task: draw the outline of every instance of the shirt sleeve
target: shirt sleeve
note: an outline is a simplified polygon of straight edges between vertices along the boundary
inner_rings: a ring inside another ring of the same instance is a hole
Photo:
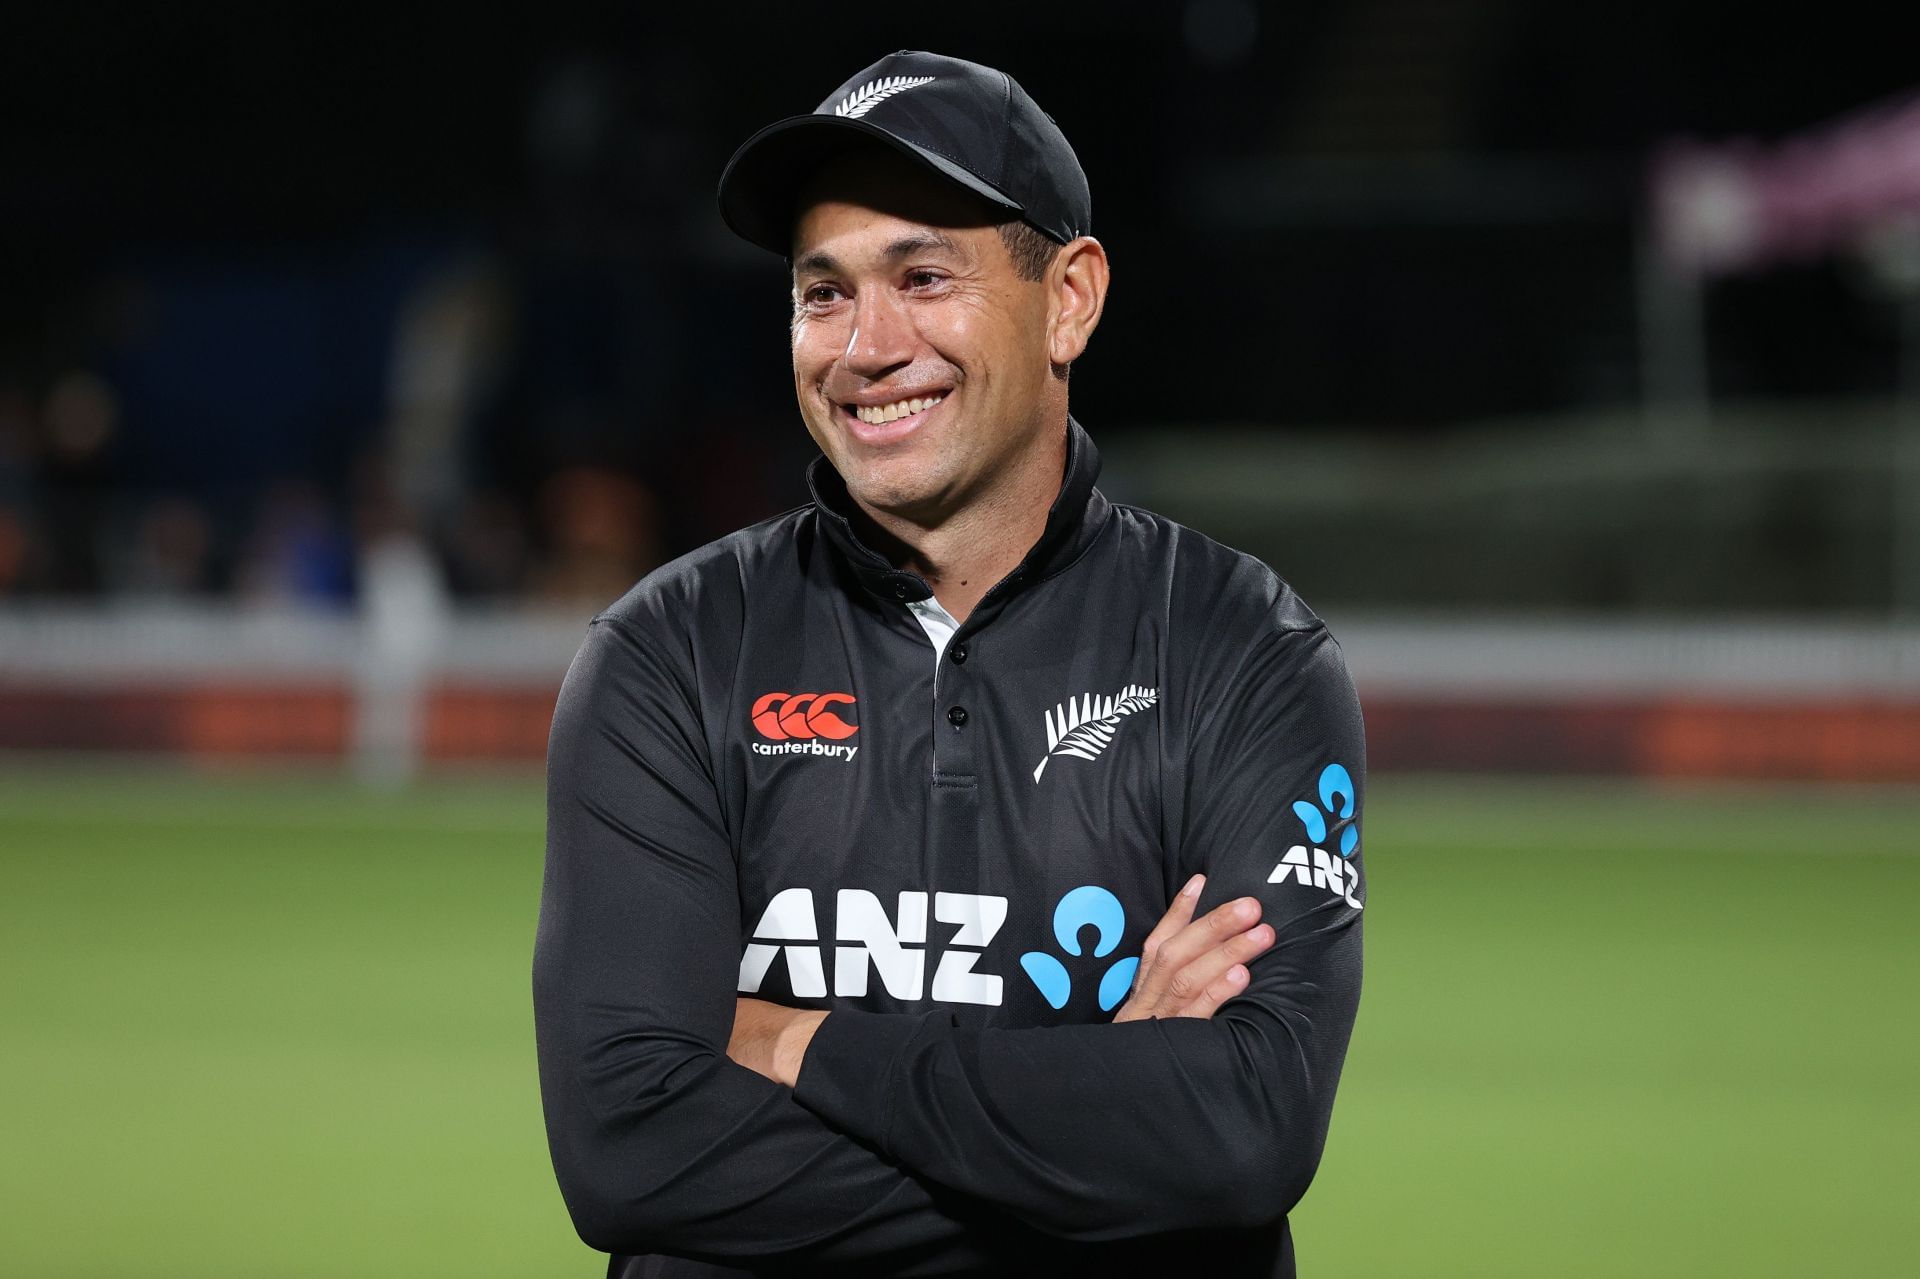
[[[547,854],[533,968],[533,998],[541,1089],[553,1165],[577,1230],[587,1244],[611,1253],[665,1253],[721,1263],[816,1263],[840,1272],[867,1268],[905,1274],[937,1272],[989,1258],[975,1225],[982,1213],[996,1219],[996,1233],[1019,1223],[917,1178],[794,1103],[791,1091],[728,1059],[740,949],[736,871],[700,726],[690,662],[604,618],[593,624],[560,692],[549,746]]]
[[[1364,741],[1357,699],[1337,645],[1320,626],[1268,634],[1254,645],[1227,684],[1234,691],[1193,731],[1178,860],[1182,878],[1198,869],[1209,876],[1194,916],[1243,894],[1259,898],[1277,941],[1250,964],[1250,986],[1207,1019],[1180,1018],[1019,1029],[961,1028],[950,1014],[829,1013],[807,1049],[794,1094],[797,1101],[921,1175],[1000,1205],[1052,1235],[1089,1242],[1188,1228],[1264,1225],[1284,1216],[1305,1191],[1318,1164],[1358,1001],[1361,976],[1360,790],[1364,787]]]

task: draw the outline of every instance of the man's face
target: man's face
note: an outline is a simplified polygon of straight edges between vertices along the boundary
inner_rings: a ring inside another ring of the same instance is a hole
[[[987,207],[896,156],[864,153],[842,157],[822,169],[802,195],[794,242],[793,365],[798,402],[810,433],[862,505],[930,526],[976,498],[1043,444],[1052,398],[1065,395],[1048,362],[1049,293],[1044,284],[1020,279]]]

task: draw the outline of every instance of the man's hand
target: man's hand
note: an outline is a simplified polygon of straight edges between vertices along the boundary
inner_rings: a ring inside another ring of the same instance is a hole
[[[1261,909],[1258,900],[1247,896],[1223,904],[1195,922],[1191,916],[1205,877],[1194,875],[1146,939],[1130,996],[1114,1018],[1115,1022],[1170,1016],[1210,1018],[1221,1005],[1244,989],[1250,977],[1246,964],[1273,944],[1274,928],[1257,922]]]
[[[808,1045],[816,1029],[829,1013],[823,1010],[795,1009],[753,998],[737,997],[735,1018],[728,1046],[728,1056],[735,1062],[788,1087],[794,1087]]]

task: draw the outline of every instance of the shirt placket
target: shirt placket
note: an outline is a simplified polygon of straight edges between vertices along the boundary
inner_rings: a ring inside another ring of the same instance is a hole
[[[937,860],[950,865],[975,865],[978,859],[979,804],[976,743],[984,727],[976,711],[972,694],[976,686],[975,639],[932,598],[908,606],[934,646],[935,671],[929,708],[933,763],[930,783],[931,852]]]

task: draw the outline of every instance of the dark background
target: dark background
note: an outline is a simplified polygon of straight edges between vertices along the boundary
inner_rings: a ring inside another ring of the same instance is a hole
[[[867,7],[542,5],[515,8],[39,5],[9,11],[0,47],[0,596],[149,590],[352,598],[355,537],[399,521],[425,530],[460,595],[603,594],[624,575],[802,498],[797,471],[812,451],[790,405],[782,264],[728,236],[713,209],[714,182],[732,148],[763,122],[811,107],[857,68],[897,47],[926,47],[1007,68],[1061,122],[1089,173],[1116,280],[1106,320],[1074,384],[1075,413],[1098,432],[1241,426],[1400,443],[1488,420],[1631,405],[1641,393],[1633,283],[1647,157],[1667,138],[1776,137],[1876,101],[1913,83],[1911,48],[1884,6],[1546,5],[1497,0],[1266,4],[1202,1],[1069,7],[985,2],[894,17]],[[1897,387],[1898,313],[1837,262],[1817,261],[1719,285],[1709,300],[1710,390],[1729,399],[1889,394]],[[424,497],[396,475],[393,389],[399,317],[450,272],[473,286],[488,337],[460,382],[455,430]]]

